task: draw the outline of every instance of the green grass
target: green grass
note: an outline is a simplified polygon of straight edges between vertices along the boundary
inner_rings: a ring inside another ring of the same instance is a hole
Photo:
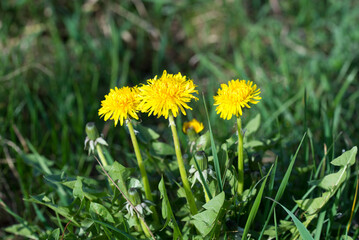
[[[0,238],[13,238],[14,234],[4,229],[15,224],[26,226],[23,230],[26,234],[54,233],[60,228],[60,237],[68,221],[59,213],[46,206],[37,204],[33,197],[43,194],[49,198],[51,204],[58,206],[73,204],[72,215],[82,203],[72,203],[72,190],[60,184],[61,180],[69,180],[78,176],[94,179],[99,182],[93,184],[100,188],[99,183],[107,184],[104,177],[96,167],[96,161],[83,150],[86,122],[94,122],[109,144],[109,155],[126,167],[136,167],[129,139],[125,129],[99,119],[97,112],[104,97],[111,87],[140,84],[165,70],[175,73],[180,71],[195,81],[200,92],[199,97],[204,93],[220,163],[226,158],[221,145],[235,133],[235,120],[225,121],[216,114],[212,98],[221,84],[233,79],[251,79],[261,88],[262,101],[244,114],[244,126],[259,113],[261,117],[260,128],[248,137],[248,141],[257,140],[263,142],[261,146],[244,148],[248,158],[245,186],[251,190],[247,202],[241,202],[236,209],[230,209],[224,201],[223,208],[229,212],[242,211],[237,218],[221,227],[222,237],[245,227],[249,212],[255,199],[254,186],[266,174],[270,167],[265,161],[278,159],[275,176],[270,177],[254,221],[249,230],[255,240],[259,236],[273,202],[264,197],[274,198],[284,176],[286,177],[285,192],[279,202],[287,209],[296,208],[295,200],[320,197],[322,192],[316,188],[310,191],[315,181],[339,170],[329,163],[342,153],[342,149],[348,150],[359,143],[359,130],[357,104],[359,96],[358,68],[359,64],[359,30],[355,23],[359,22],[359,7],[356,1],[326,1],[316,2],[307,0],[281,2],[278,9],[273,1],[152,1],[99,1],[91,5],[92,1],[41,1],[20,0],[0,2],[0,193]],[[338,239],[345,234],[353,203],[358,172],[358,164],[348,169],[348,176],[332,198],[318,214],[319,218],[306,224],[303,212],[293,212],[315,239]],[[153,189],[157,189],[163,173],[168,196],[173,209],[172,200],[176,199],[178,175],[170,157],[156,157],[145,160],[152,164],[148,170]],[[159,133],[161,142],[172,144],[167,121],[142,115],[141,124]],[[289,215],[282,208],[276,207],[274,216],[269,219],[269,225],[282,231],[278,239],[289,239],[294,236],[283,230],[291,224]],[[190,105],[194,110],[177,119],[177,125],[194,117],[203,122],[208,130],[206,111],[201,100]],[[126,224],[106,227],[107,223],[91,215],[94,221],[102,222],[97,228],[109,237],[113,229],[128,234]],[[358,214],[354,214],[348,236],[358,238]],[[290,176],[285,175],[294,154],[297,160]],[[183,235],[190,231],[174,212]],[[188,152],[186,135],[179,133],[183,150]],[[299,154],[295,154],[304,132],[308,132]],[[69,239],[77,228],[69,224]],[[235,161],[233,149],[227,149],[231,160]],[[150,143],[143,143],[142,148],[151,151]],[[321,174],[320,162],[326,170]],[[230,181],[224,181],[227,186],[227,191]]]

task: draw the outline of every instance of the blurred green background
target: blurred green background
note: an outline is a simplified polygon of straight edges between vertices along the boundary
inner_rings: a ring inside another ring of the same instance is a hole
[[[262,101],[244,114],[244,123],[260,112],[262,122],[257,139],[264,141],[275,138],[275,142],[267,141],[268,149],[285,158],[291,155],[305,131],[309,128],[313,136],[314,160],[319,161],[325,149],[335,143],[332,154],[336,155],[358,143],[359,136],[358,111],[357,103],[359,95],[358,69],[359,65],[359,1],[320,1],[302,0],[294,1],[262,0],[245,1],[171,0],[75,1],[2,0],[0,4],[0,170],[0,197],[12,210],[29,221],[35,221],[33,212],[38,210],[37,205],[22,201],[30,195],[48,191],[42,176],[36,169],[36,164],[21,157],[21,153],[41,154],[51,160],[53,167],[68,174],[86,176],[90,175],[95,163],[83,149],[85,123],[93,121],[103,133],[111,146],[110,150],[113,156],[124,156],[129,148],[128,138],[123,127],[114,128],[112,122],[106,123],[96,115],[102,100],[113,86],[135,85],[161,74],[164,69],[171,73],[180,72],[192,79],[198,85],[200,101],[191,104],[194,110],[179,118],[179,122],[194,117],[202,121],[206,121],[202,97],[202,91],[209,106],[210,117],[217,139],[221,142],[235,132],[234,122],[221,120],[212,106],[213,97],[221,83],[234,79],[251,79],[262,89]],[[142,121],[166,137],[168,123],[164,119],[148,118],[142,115]],[[16,223],[15,219],[0,209],[0,227]]]

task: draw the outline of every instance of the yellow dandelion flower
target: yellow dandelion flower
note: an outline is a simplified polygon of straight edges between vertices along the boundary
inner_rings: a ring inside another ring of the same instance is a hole
[[[221,84],[221,89],[218,90],[217,96],[214,96],[215,103],[216,109],[217,114],[220,114],[220,117],[228,120],[232,118],[232,115],[236,115],[238,117],[242,115],[242,111],[244,107],[250,108],[249,103],[257,104],[261,98],[259,95],[261,92],[259,88],[257,90],[257,85],[250,81],[240,80],[232,80],[227,84]]]
[[[195,129],[193,130],[197,133],[201,132],[204,128],[203,123],[200,122],[195,119],[192,119],[192,120],[188,122],[184,122],[183,127],[182,129],[185,134],[187,134],[187,130],[190,129]]]
[[[104,120],[113,119],[115,122],[115,127],[120,119],[121,127],[124,121],[130,117],[138,119],[138,115],[137,114],[139,101],[138,96],[138,88],[136,87],[132,88],[128,87],[124,87],[120,88],[115,87],[115,89],[111,89],[109,94],[105,96],[105,100],[101,101],[101,107],[98,112],[99,117],[104,117]]]
[[[156,75],[154,79],[147,80],[147,85],[142,85],[139,89],[140,95],[139,93],[140,102],[139,109],[143,112],[149,112],[149,116],[152,114],[158,117],[163,116],[167,119],[171,112],[176,118],[180,110],[185,116],[186,114],[185,109],[193,110],[186,104],[193,99],[198,100],[198,98],[192,95],[199,92],[195,90],[196,86],[192,80],[187,80],[186,76],[182,76],[181,73],[175,74],[168,74],[165,70],[161,76],[158,80]]]

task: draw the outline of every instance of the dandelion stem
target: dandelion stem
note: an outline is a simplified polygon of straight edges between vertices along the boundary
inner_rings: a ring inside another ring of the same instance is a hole
[[[148,230],[145,225],[144,221],[142,219],[138,219],[140,220],[140,223],[145,234],[147,238],[150,238],[151,236],[150,232]]]
[[[127,123],[128,128],[130,133],[131,139],[135,153],[140,171],[142,178],[142,182],[144,186],[145,194],[146,198],[152,202],[154,202],[147,174],[142,158],[137,140],[131,120],[128,120]],[[153,205],[150,208],[153,213],[153,218],[155,222],[155,223],[159,223],[159,220],[157,212]]]
[[[237,117],[238,138],[238,187],[237,191],[240,196],[243,192],[244,178],[244,168],[243,149],[243,139],[241,123],[241,118],[239,117]]]
[[[108,164],[107,161],[103,153],[102,148],[100,144],[97,144],[96,147],[97,152],[101,161],[102,164],[105,168]]]
[[[191,214],[194,215],[198,213],[197,206],[196,208],[195,200],[192,193],[186,172],[183,160],[179,141],[176,127],[173,115],[171,112],[169,115],[169,121],[171,129],[173,136],[173,140],[174,142],[176,155],[179,169],[183,185],[186,195],[187,201],[189,205]]]
[[[145,193],[147,199],[151,201],[153,201],[153,199],[151,191],[147,174],[145,169],[140,151],[133,127],[133,126],[130,120],[129,120],[127,124],[130,134],[132,142],[137,160],[140,171],[142,177],[142,181],[144,185]]]

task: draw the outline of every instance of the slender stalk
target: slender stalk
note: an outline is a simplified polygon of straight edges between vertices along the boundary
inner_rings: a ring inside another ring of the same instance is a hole
[[[151,237],[151,235],[147,228],[146,227],[146,226],[143,220],[141,219],[140,218],[140,223],[145,234],[147,238]]]
[[[104,155],[100,144],[97,144],[96,147],[97,152],[101,161],[102,164],[105,168],[108,164],[107,161]]]
[[[142,158],[137,140],[131,120],[127,120],[127,126],[129,130],[133,146],[137,160],[140,171],[142,178],[142,182],[144,186],[146,198],[152,202],[154,202],[147,174]],[[149,207],[153,213],[153,218],[156,224],[159,223],[159,220],[157,212],[154,206]]]
[[[179,169],[183,185],[186,195],[187,201],[189,205],[191,214],[194,215],[198,213],[197,206],[196,208],[195,200],[192,193],[186,172],[183,160],[179,141],[176,127],[173,115],[170,113],[169,117],[169,121],[171,129],[173,136],[173,140],[174,142],[176,155]]]
[[[241,123],[241,118],[239,117],[237,117],[238,138],[238,187],[237,191],[240,196],[243,192],[244,180],[244,168],[243,149],[243,139]]]
[[[142,181],[144,185],[145,193],[147,199],[151,201],[153,201],[153,199],[151,191],[147,174],[145,169],[140,151],[133,127],[133,126],[130,120],[127,123],[127,124],[130,134],[133,146],[137,160],[137,161],[140,171],[142,177]]]

